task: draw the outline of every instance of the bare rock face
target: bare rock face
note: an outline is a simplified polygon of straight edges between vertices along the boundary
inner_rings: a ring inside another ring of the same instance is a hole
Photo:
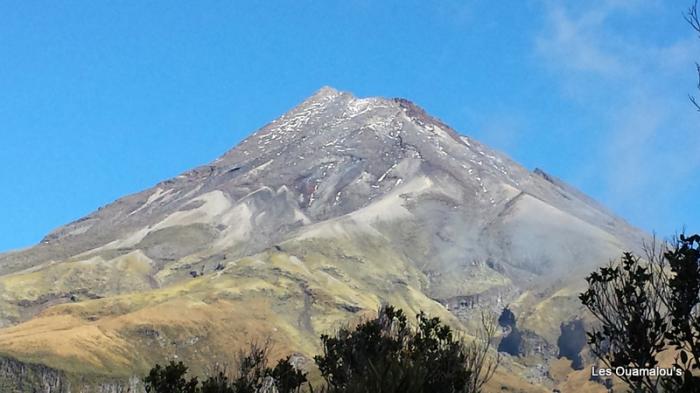
[[[269,333],[289,348],[310,356],[318,346],[314,337],[333,328],[335,323],[389,301],[411,310],[429,309],[469,331],[475,311],[485,308],[498,312],[509,303],[519,314],[518,326],[555,345],[561,324],[581,313],[575,294],[586,272],[627,250],[637,250],[645,235],[576,190],[539,169],[532,172],[434,118],[405,99],[360,98],[325,87],[291,111],[256,132],[215,161],[133,195],[127,196],[47,235],[39,245],[24,251],[0,255],[0,327],[0,351],[21,359],[31,359],[75,374],[86,370],[120,377],[138,374],[154,360],[183,355],[204,364],[203,351],[217,352],[222,345],[234,346],[256,335]],[[59,328],[70,332],[68,340],[95,340],[103,343],[75,353],[52,341]],[[144,326],[158,334],[142,336]],[[234,338],[233,327],[246,329]],[[202,337],[189,345],[185,337]],[[65,365],[65,356],[77,362]]]

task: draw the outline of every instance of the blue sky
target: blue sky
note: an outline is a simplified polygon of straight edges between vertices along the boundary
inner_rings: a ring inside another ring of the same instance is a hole
[[[412,100],[460,131],[509,154],[528,168],[540,167],[586,192],[634,224],[666,237],[684,225],[691,231],[700,231],[700,211],[695,207],[700,190],[700,114],[694,111],[686,97],[695,87],[694,60],[700,60],[700,42],[681,17],[688,4],[683,1],[444,1],[437,5],[419,1],[298,1],[264,2],[222,1],[193,2],[177,1],[63,2],[0,1],[0,251],[35,244],[44,234],[126,194],[136,192],[197,165],[210,162],[260,126],[277,117],[322,86],[329,85],[362,96],[402,96]]]

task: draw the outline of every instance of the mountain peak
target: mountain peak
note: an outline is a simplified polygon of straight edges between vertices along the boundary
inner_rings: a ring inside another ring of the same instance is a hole
[[[331,86],[326,85],[324,86],[323,86],[314,93],[311,97],[331,97],[340,95],[342,92],[336,89]]]
[[[562,324],[577,317],[578,309],[564,308],[577,301],[570,282],[636,245],[643,235],[622,220],[595,206],[586,196],[540,170],[532,172],[475,140],[460,135],[407,99],[362,98],[325,86],[299,105],[251,135],[212,164],[201,166],[139,193],[125,197],[53,232],[37,247],[0,256],[0,328],[0,352],[50,365],[85,364],[87,370],[104,369],[109,377],[147,372],[122,366],[171,357],[175,351],[201,370],[207,365],[200,355],[231,362],[229,349],[243,346],[242,339],[271,337],[294,352],[310,357],[316,349],[307,343],[359,310],[374,310],[378,304],[403,304],[469,324],[476,307],[500,311],[504,305],[518,303],[524,319],[522,325],[529,330],[527,348],[546,342],[555,345]],[[79,349],[65,353],[66,336]],[[82,345],[85,337],[101,345]],[[111,356],[126,353],[129,358]]]
[[[618,221],[582,194],[538,170],[533,174],[507,157],[469,138],[462,137],[450,127],[407,99],[374,97],[362,98],[325,86],[290,111],[258,130],[214,162],[194,169],[138,194],[124,198],[85,218],[58,229],[45,238],[45,245],[69,241],[75,253],[112,243],[124,248],[133,247],[170,215],[187,216],[186,222],[202,220],[198,215],[208,216],[211,212],[198,212],[197,207],[214,198],[207,206],[217,212],[235,201],[263,205],[285,212],[277,227],[264,229],[272,235],[247,243],[250,249],[263,250],[277,235],[297,226],[339,217],[359,210],[390,195],[409,195],[428,184],[443,183],[447,200],[470,211],[480,211],[484,217],[497,217],[501,210],[509,206],[508,201],[521,193],[532,195],[557,209],[568,212],[589,223],[609,229],[606,223]],[[432,185],[433,195],[440,188]]]

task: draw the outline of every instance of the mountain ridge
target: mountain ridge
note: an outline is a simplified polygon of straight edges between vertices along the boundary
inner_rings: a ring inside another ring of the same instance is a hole
[[[346,97],[359,102],[375,100],[389,102],[396,102],[419,122],[425,119],[429,123],[439,124],[457,142],[468,146],[475,141],[468,137],[460,135],[442,121],[429,115],[426,111],[415,104],[411,101],[404,98],[392,98],[388,99],[380,98],[357,99],[348,93],[341,92],[329,86],[325,86],[284,115],[281,119],[290,114],[303,110],[323,100],[332,100],[339,97]],[[238,146],[231,149],[209,164],[205,164],[184,172],[177,176],[158,183],[154,186],[143,191],[135,193],[119,199],[65,225],[55,229],[41,239],[40,243],[50,243],[58,237],[60,232],[67,226],[76,225],[92,219],[100,211],[124,200],[148,192],[161,186],[166,186],[183,178],[193,177],[197,178],[211,174],[216,170],[220,169],[221,164],[228,161],[230,156],[234,155],[237,148],[256,136],[265,129],[281,121],[277,119],[259,129],[241,142]],[[545,179],[558,186],[575,193],[578,198],[586,195],[559,179],[553,177],[540,168],[535,168],[532,173],[541,175]],[[608,210],[596,203],[596,208],[600,209],[603,213],[610,214]],[[26,249],[12,250],[8,253],[15,253],[25,251]],[[240,170],[240,166],[233,166],[229,171]],[[465,142],[462,138],[467,138]]]

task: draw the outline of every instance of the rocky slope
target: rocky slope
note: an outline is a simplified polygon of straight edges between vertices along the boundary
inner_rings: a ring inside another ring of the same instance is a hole
[[[261,129],[215,161],[117,201],[55,231],[29,250],[0,255],[0,354],[22,362],[41,364],[71,375],[124,379],[141,374],[153,363],[168,358],[187,358],[199,372],[217,362],[228,362],[236,349],[253,339],[270,338],[278,354],[294,351],[303,360],[319,350],[317,336],[389,302],[413,311],[426,310],[469,332],[480,308],[497,312],[509,303],[519,316],[518,325],[539,343],[530,353],[544,373],[522,376],[526,381],[550,388],[558,383],[545,371],[555,354],[560,325],[582,314],[575,297],[587,272],[628,249],[637,250],[644,234],[571,187],[541,170],[529,171],[498,152],[460,134],[405,99],[357,98],[325,87],[291,111]]]

